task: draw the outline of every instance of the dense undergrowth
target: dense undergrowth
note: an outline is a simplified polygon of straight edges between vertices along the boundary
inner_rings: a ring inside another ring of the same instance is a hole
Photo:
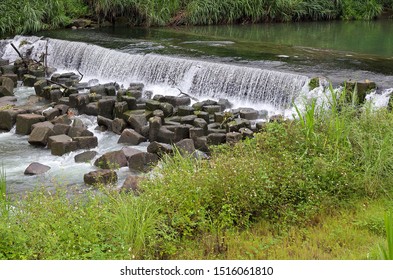
[[[379,248],[385,236],[384,217],[386,212],[393,209],[392,199],[393,167],[393,113],[385,109],[374,110],[368,105],[360,107],[346,103],[347,98],[337,98],[331,93],[328,110],[317,109],[315,101],[308,102],[304,113],[299,113],[297,120],[269,124],[253,138],[232,146],[224,145],[213,148],[211,160],[198,160],[177,154],[165,158],[150,177],[142,182],[140,196],[114,192],[102,186],[102,192],[70,197],[59,189],[55,192],[39,189],[22,199],[6,197],[3,190],[1,200],[2,209],[0,220],[0,259],[235,259],[271,258],[276,259],[353,259],[380,258]]]
[[[11,33],[26,33],[66,26],[70,23],[72,18],[83,17],[91,17],[99,21],[108,20],[114,22],[121,16],[131,25],[155,26],[172,25],[195,25],[218,24],[297,21],[308,20],[329,20],[336,19],[353,20],[369,20],[380,16],[384,10],[391,10],[393,6],[393,0],[261,0],[227,0],[223,1],[205,0],[78,0],[24,0],[20,1],[2,0],[0,4],[0,33],[4,34]]]

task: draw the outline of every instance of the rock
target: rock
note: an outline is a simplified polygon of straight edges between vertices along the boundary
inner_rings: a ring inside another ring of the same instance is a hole
[[[100,115],[98,115],[97,118],[97,122],[99,126],[103,126],[107,128],[107,130],[112,131],[112,124],[113,120],[102,116]]]
[[[16,65],[4,65],[0,67],[2,75],[3,74],[15,74],[16,67],[14,66]]]
[[[49,128],[53,130],[54,126],[51,122],[47,121],[42,122],[36,123],[32,125],[32,130],[33,130],[38,127],[44,127]]]
[[[137,107],[137,99],[135,97],[129,96],[122,96],[121,99],[122,101],[127,103],[128,110],[135,110]]]
[[[194,128],[190,128],[189,133],[189,138],[195,141],[197,139],[195,138],[201,137],[206,135],[206,134],[203,128],[202,128],[192,127]]]
[[[14,85],[14,88],[17,84],[18,80],[18,75],[16,74],[4,74],[2,77],[11,79],[13,81]]]
[[[182,124],[186,124],[193,125],[196,118],[197,119],[199,118],[195,115],[187,115],[189,116],[185,116],[181,117],[180,123]],[[204,121],[203,118],[202,120]]]
[[[89,162],[93,159],[94,159],[97,154],[99,154],[95,151],[88,151],[84,152],[75,156],[74,159],[76,163],[84,163]]]
[[[212,133],[207,136],[207,143],[210,145],[218,145],[222,144],[226,142],[226,134],[224,133]]]
[[[90,149],[94,148],[98,146],[98,138],[95,136],[82,136],[78,137],[75,137],[72,139],[78,143],[78,148],[81,149]]]
[[[14,83],[10,78],[4,77],[0,77],[0,97],[7,96],[13,96],[14,87]]]
[[[353,102],[353,96],[355,93],[356,103],[357,104],[363,104],[365,100],[366,95],[377,88],[376,83],[372,81],[366,80],[362,81],[347,81],[345,82],[346,92],[346,98],[348,102]]]
[[[127,159],[123,151],[122,150],[118,151],[109,152],[103,155],[95,161],[94,165],[103,169],[116,169],[127,166]]]
[[[46,120],[50,121],[55,119],[56,117],[60,116],[60,111],[56,108],[49,109],[51,108],[45,110],[42,112],[43,116],[47,119]]]
[[[205,120],[208,124],[210,123],[209,114],[209,113],[202,111],[199,111],[195,112],[195,113],[197,117]]]
[[[132,129],[124,129],[118,141],[119,144],[140,145],[139,144],[146,141],[146,138]]]
[[[175,107],[182,106],[187,106],[191,104],[191,100],[189,97],[185,97],[169,96],[165,96],[164,100],[162,100],[162,102],[166,102],[171,104],[171,105]]]
[[[179,150],[180,154],[185,155],[192,155],[195,151],[194,141],[191,139],[183,139],[175,144],[175,147]]]
[[[143,177],[139,176],[129,175],[126,179],[122,186],[120,190],[120,192],[129,193],[133,193],[134,195],[138,195],[140,191],[139,188],[139,184]]]
[[[71,142],[72,140],[72,138],[67,135],[62,134],[60,135],[56,135],[48,137],[48,148],[51,148],[51,145],[56,142]]]
[[[44,165],[37,162],[33,162],[28,166],[24,172],[25,175],[39,175],[45,173],[51,169],[49,166]]]
[[[164,154],[170,154],[173,152],[173,148],[172,145],[164,143],[160,143],[155,141],[153,142],[151,142],[147,148],[147,152],[151,153],[156,154],[159,156],[161,156]]]
[[[195,147],[199,150],[205,152],[209,152],[209,150],[207,136],[201,136],[203,137],[199,137],[194,140]]]
[[[23,85],[27,87],[34,87],[34,85],[37,81],[37,77],[32,75],[26,74],[24,75],[23,76]]]
[[[223,111],[227,109],[231,109],[233,106],[233,104],[227,99],[219,99],[217,103],[217,105],[220,105],[221,106],[221,110]]]
[[[282,123],[284,121],[284,117],[281,115],[274,115],[269,118],[269,122],[273,123],[272,122]]]
[[[189,133],[190,129],[194,126],[190,125],[182,124],[184,125],[175,126],[174,128],[175,138],[175,142],[179,142],[179,141],[184,139],[189,138],[190,132]]]
[[[243,108],[241,109],[240,110],[240,117],[243,119],[251,120],[255,120],[258,119],[258,111],[251,108]]]
[[[134,170],[142,172],[149,172],[158,161],[158,156],[155,154],[150,153],[146,152],[141,152],[143,153],[138,153],[130,157],[128,163],[130,170]]]
[[[36,95],[42,97],[44,97],[44,87],[48,86],[48,82],[45,80],[38,80],[38,81],[34,83],[34,87]]]
[[[98,114],[98,103],[96,102],[91,103],[87,104],[85,110],[85,114],[95,116],[99,115]]]
[[[124,113],[124,112],[128,111],[128,106],[127,102],[115,102],[113,115],[115,119],[116,118],[122,118]]]
[[[207,106],[203,106],[203,111],[204,111],[211,115],[214,115],[214,113],[219,112],[221,112],[221,106],[219,105],[209,105]]]
[[[174,108],[170,103],[164,102],[162,103],[160,103],[160,109],[163,111],[165,119],[167,117],[168,117],[172,116],[174,112]]]
[[[122,151],[124,154],[127,160],[128,161],[130,157],[134,155],[140,153],[144,153],[140,150],[135,148],[129,147],[124,147],[123,146]]]
[[[258,122],[257,121],[256,126],[257,131],[265,131],[266,129],[267,123],[265,122]]]
[[[241,141],[243,137],[241,133],[237,132],[230,132],[226,134],[226,143],[231,144],[229,145],[234,145],[234,144],[239,142]]]
[[[34,128],[29,136],[28,142],[32,145],[39,146],[46,146],[48,142],[48,139],[49,137],[54,135],[54,133],[52,129],[48,127],[38,127]]]
[[[142,132],[142,128],[146,125],[147,125],[147,121],[145,115],[143,114],[138,114],[136,115],[132,115],[127,119],[127,123],[131,126],[129,127],[133,128],[136,132],[140,133]]]
[[[207,133],[208,128],[208,124],[204,119],[200,118],[195,118],[193,122],[193,126],[196,128],[202,128],[205,134]]]
[[[71,127],[69,125],[65,124],[56,124],[53,126],[53,130],[55,135],[59,135],[63,134],[67,135]]]
[[[72,141],[68,142],[68,141],[66,142],[55,142],[51,143],[51,153],[52,155],[61,156],[65,154],[69,153],[78,149],[78,144],[76,141]]]
[[[172,131],[171,131],[165,127],[161,127],[158,133],[157,140],[159,142],[170,144],[171,144],[175,142],[175,133]],[[151,139],[150,142],[152,142]]]
[[[81,113],[84,113],[86,107],[88,103],[89,105],[89,98],[88,94],[81,94],[75,93],[77,94],[71,94],[69,97],[70,107],[75,108]]]
[[[239,131],[241,134],[243,138],[243,139],[248,138],[252,138],[253,136],[253,131],[251,129],[247,128],[244,127],[244,128],[239,129]]]
[[[127,127],[127,123],[122,119],[118,118],[115,118],[112,123],[112,131],[117,134],[120,135],[122,134],[123,130]]]
[[[237,132],[242,128],[251,128],[251,124],[249,120],[236,118],[232,121],[231,121],[226,124],[227,132]]]
[[[18,114],[16,120],[16,133],[19,134],[23,135],[27,135],[31,133],[32,125],[36,123],[45,121],[45,117],[41,115],[33,114]]]
[[[62,124],[71,125],[72,121],[68,116],[68,115],[64,114],[66,115],[61,115],[58,117],[57,117],[51,121],[54,125],[58,124]]]
[[[180,106],[176,109],[178,109],[178,116],[184,116],[193,115],[195,110],[194,109],[193,107],[189,106]]]
[[[161,103],[159,101],[153,100],[147,100],[146,103],[146,110],[148,111],[152,111],[159,110],[161,106]]]
[[[113,119],[113,111],[116,101],[112,99],[102,99],[98,101],[98,115],[109,119]]]
[[[54,89],[49,92],[49,98],[50,102],[58,103],[59,101],[63,96],[63,92],[59,89]]]
[[[12,108],[14,109],[0,110],[0,130],[5,130],[10,131],[12,128],[16,123],[17,115],[24,112],[23,110]]]
[[[103,185],[110,184],[114,184],[116,183],[118,179],[117,174],[116,172],[112,170],[108,170],[104,169],[105,170],[99,170],[90,172],[84,175],[84,183],[87,185],[92,185],[94,186],[102,184]]]
[[[162,121],[160,117],[153,117],[149,119],[149,138],[150,142],[155,141],[157,141],[158,137],[159,131],[162,125]]]

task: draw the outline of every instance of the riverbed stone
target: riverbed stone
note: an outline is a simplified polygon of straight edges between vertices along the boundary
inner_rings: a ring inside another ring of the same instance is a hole
[[[196,138],[201,137],[206,135],[206,133],[204,129],[202,128],[196,127],[192,127],[191,129],[190,127],[189,134],[189,138],[195,141]]]
[[[209,150],[207,136],[201,136],[203,137],[199,137],[194,140],[194,144],[197,149],[204,152],[209,152]]]
[[[120,192],[129,193],[131,193],[135,195],[139,195],[140,191],[139,186],[140,182],[143,178],[142,176],[130,175],[129,175],[124,182],[120,190]]]
[[[63,92],[59,89],[52,89],[49,93],[49,98],[50,102],[55,102],[55,103],[59,102],[59,101],[63,96]]]
[[[124,129],[118,141],[119,144],[140,145],[139,144],[146,141],[146,138],[132,129]]]
[[[193,125],[195,120],[195,119],[199,118],[195,115],[187,115],[189,116],[185,116],[181,117],[180,123],[182,124],[186,124]]]
[[[57,124],[62,124],[71,125],[72,121],[68,115],[66,114],[62,115],[61,115],[52,120],[51,122],[56,125]]]
[[[161,127],[158,133],[157,140],[159,142],[165,143],[167,144],[171,144],[175,142],[175,134],[172,130],[171,132],[167,127]],[[150,141],[152,142],[151,139]]]
[[[161,103],[160,104],[160,110],[162,110],[164,114],[165,119],[167,117],[168,117],[172,116],[174,112],[174,108],[173,105],[167,102],[163,102]]]
[[[232,145],[233,145],[241,141],[243,137],[241,133],[237,132],[228,132],[226,135],[226,143]]]
[[[184,116],[193,115],[195,110],[194,109],[193,107],[189,106],[181,106],[177,107],[177,112],[178,116]]]
[[[51,145],[51,153],[52,155],[61,156],[68,153],[75,151],[78,149],[78,142],[74,141],[67,141],[65,142],[52,142]]]
[[[217,112],[221,112],[221,110],[222,110],[220,105],[206,105],[208,106],[203,106],[202,110],[206,112],[210,115],[215,115],[213,114]]]
[[[28,142],[32,145],[37,146],[41,146],[45,147],[47,145],[48,139],[49,137],[54,135],[54,131],[51,128],[47,127],[37,127],[35,128],[34,128],[29,136]]]
[[[207,136],[207,144],[210,145],[218,145],[226,143],[226,133],[212,133]]]
[[[144,152],[140,150],[135,148],[126,146],[122,148],[122,152],[123,152],[128,162],[129,160],[129,158],[134,155],[139,153],[143,153]]]
[[[97,118],[97,122],[99,126],[104,126],[107,130],[112,131],[112,124],[113,120],[102,116],[100,115],[98,115]]]
[[[12,96],[14,95],[13,90],[14,92],[14,82],[9,78],[2,76],[4,77],[0,77],[0,97],[7,96]]]
[[[112,123],[112,131],[116,134],[121,135],[124,130],[125,128],[126,130],[127,125],[126,121],[120,118],[115,118]]]
[[[195,152],[195,148],[194,141],[191,139],[183,139],[175,144],[174,146],[179,150],[180,154],[185,155],[191,155]]]
[[[95,158],[98,153],[95,151],[86,151],[84,152],[79,154],[74,157],[75,162],[78,163],[83,163],[90,162],[91,160]]]
[[[161,157],[162,155],[167,154],[171,154],[173,151],[173,146],[169,144],[157,142],[158,141],[153,141],[155,142],[151,142],[147,148],[147,152],[151,153],[156,154]]]
[[[27,175],[33,176],[34,175],[39,175],[45,173],[51,169],[49,166],[45,165],[42,164],[37,162],[33,162],[25,169],[24,174]]]
[[[242,128],[251,128],[251,124],[249,120],[243,119],[241,118],[237,118],[232,121],[228,122],[226,125],[227,132],[237,132]]]
[[[95,136],[81,136],[79,137],[73,137],[73,140],[77,142],[78,144],[78,148],[81,149],[92,149],[98,146],[98,138]]]
[[[147,100],[146,103],[146,110],[150,111],[154,111],[160,109],[161,103],[158,101],[151,99],[153,100]]]
[[[53,127],[54,134],[56,135],[60,135],[64,134],[67,135],[71,126],[66,124],[55,124]]]
[[[99,158],[95,161],[94,165],[103,169],[116,169],[127,166],[128,162],[126,157],[123,151],[121,150],[119,151],[114,151],[106,153]]]
[[[250,120],[254,120],[258,119],[258,115],[259,115],[258,111],[252,108],[241,108],[240,111],[240,118]]]
[[[46,120],[50,121],[55,119],[56,117],[60,116],[60,111],[56,108],[52,108],[50,109],[44,110],[42,114],[44,117],[45,115]]]
[[[252,130],[246,127],[242,127],[244,128],[240,128],[239,131],[241,134],[243,138],[244,139],[248,138],[252,138],[254,133]]]
[[[63,134],[59,134],[61,135],[56,135],[48,137],[48,148],[50,149],[52,144],[56,142],[71,142],[72,140],[72,138],[67,135]]]
[[[20,109],[12,108],[13,109],[1,110],[0,111],[0,130],[3,130],[10,131],[12,128],[16,123],[17,115],[21,113],[25,113],[25,111]]]
[[[160,129],[162,125],[162,121],[160,117],[153,117],[149,119],[149,139],[152,143],[152,141],[157,141],[158,137],[158,134]]]
[[[116,172],[112,170],[104,169],[102,170],[92,171],[84,175],[84,182],[86,185],[90,185],[94,186],[101,185],[114,184],[118,181],[118,177]]]
[[[182,106],[187,106],[191,104],[191,99],[188,97],[170,96],[165,96],[163,102],[171,103],[170,104],[175,107]]]
[[[45,122],[40,122],[33,124],[31,128],[33,129],[31,130],[33,130],[38,127],[45,127],[49,128],[53,130],[54,126],[50,121],[43,121]]]
[[[113,114],[114,106],[116,102],[114,99],[102,99],[98,101],[98,115],[109,119],[113,119]]]
[[[85,114],[93,116],[97,116],[98,114],[98,104],[97,102],[93,102],[88,104],[87,104],[85,108]]]
[[[158,161],[159,157],[155,154],[150,153],[146,152],[141,152],[143,153],[138,153],[130,157],[128,162],[129,168],[132,172],[133,170],[137,171],[144,172],[149,172],[154,166]]]
[[[48,82],[45,80],[37,80],[34,84],[34,86],[35,92],[37,96],[44,97],[44,87],[48,86]]]
[[[41,115],[35,114],[19,114],[16,119],[16,134],[27,135],[31,133],[31,129],[32,125],[36,123],[45,121],[45,117]]]

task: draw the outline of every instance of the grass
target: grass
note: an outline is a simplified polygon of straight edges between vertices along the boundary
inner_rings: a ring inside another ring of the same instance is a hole
[[[393,5],[393,0],[343,0],[339,1],[323,0],[229,0],[222,1],[206,0],[118,0],[111,1],[107,0],[24,0],[20,1],[4,0],[0,2],[0,34],[19,33],[30,33],[45,29],[51,29],[67,26],[73,18],[84,17],[90,17],[97,19],[100,23],[106,20],[114,23],[118,18],[123,17],[130,25],[151,26],[178,25],[197,25],[220,24],[271,22],[284,22],[308,20],[332,20],[336,19],[353,20],[371,20],[381,15],[384,9],[391,9]]]
[[[391,257],[391,217],[384,219],[385,213],[393,210],[392,193],[393,166],[391,157],[393,146],[393,113],[385,109],[374,110],[368,105],[361,106],[347,101],[345,94],[339,95],[332,91],[326,91],[329,101],[323,109],[312,102],[296,120],[269,124],[252,139],[245,140],[233,146],[224,145],[213,148],[210,160],[198,160],[177,153],[165,158],[150,177],[141,182],[139,197],[102,189],[100,193],[89,192],[84,195],[70,198],[64,191],[49,192],[44,189],[31,193],[23,200],[13,200],[14,209],[11,216],[0,218],[0,259],[9,259],[374,259]],[[388,248],[382,245],[387,235]]]

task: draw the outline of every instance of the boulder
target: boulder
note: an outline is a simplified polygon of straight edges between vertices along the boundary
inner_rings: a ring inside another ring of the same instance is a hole
[[[187,106],[191,104],[191,100],[189,97],[185,97],[169,96],[165,96],[165,97],[162,101],[162,102],[166,102],[171,104],[171,105],[175,107],[182,106]]]
[[[123,131],[127,126],[127,124],[124,120],[119,118],[115,118],[112,123],[112,131],[116,134],[121,135]]]
[[[98,104],[97,102],[93,102],[88,104],[87,104],[85,108],[85,114],[95,116],[99,115],[98,114]]]
[[[220,105],[206,105],[208,106],[203,106],[203,111],[204,111],[211,115],[214,115],[214,113],[219,112],[221,112],[222,109]]]
[[[114,99],[102,99],[98,101],[98,115],[109,119],[113,119],[113,116],[114,106],[116,102]]]
[[[136,132],[141,133],[143,128],[143,127],[147,125],[147,121],[145,115],[143,114],[134,114],[136,115],[132,115],[127,119],[127,123],[131,126],[129,127],[133,128]]]
[[[348,102],[353,102],[353,97],[355,97],[357,102],[355,103],[360,104],[364,103],[366,95],[377,88],[376,83],[372,81],[366,80],[362,81],[347,81],[345,82],[346,90],[346,98]]]
[[[0,130],[5,130],[10,131],[12,128],[16,123],[17,115],[24,112],[23,110],[12,108],[14,109],[0,110]]]
[[[100,115],[98,115],[97,118],[97,122],[99,126],[103,126],[106,127],[107,130],[112,131],[112,124],[113,120],[102,116]]]
[[[190,155],[194,153],[195,151],[194,141],[191,139],[183,139],[175,144],[175,147],[179,150],[180,154],[185,155]]]
[[[52,144],[56,142],[71,142],[72,140],[72,138],[67,135],[62,134],[60,135],[56,135],[48,137],[48,148],[50,149]]]
[[[119,151],[115,151],[109,152],[103,155],[95,161],[94,165],[103,169],[116,169],[127,166],[127,159],[123,151],[121,150]]]
[[[147,148],[147,152],[151,153],[156,154],[159,156],[161,156],[164,154],[169,154],[173,153],[173,146],[169,144],[164,143],[160,143],[155,141],[153,142],[151,142]]]
[[[66,113],[65,115],[61,115],[57,117],[51,121],[54,125],[58,124],[62,124],[71,125],[72,121],[68,115]]]
[[[114,118],[122,118],[124,112],[129,111],[127,102],[115,102],[114,109],[114,114],[113,112]]]
[[[160,109],[161,109],[161,103],[159,101],[153,100],[147,100],[146,103],[146,110],[149,111],[154,111]]]
[[[61,156],[68,153],[75,151],[78,149],[78,142],[74,141],[69,141],[71,142],[66,141],[68,142],[55,142],[51,143],[51,153],[52,155]]]
[[[35,114],[18,114],[16,120],[16,132],[17,134],[26,135],[30,134],[32,129],[32,125],[36,123],[45,121],[45,117],[41,115]]]
[[[179,142],[179,141],[184,139],[189,138],[190,132],[189,133],[190,129],[194,126],[190,125],[184,124],[183,125],[175,126],[174,128],[175,138],[175,142]]]
[[[118,141],[119,144],[140,145],[139,144],[146,141],[146,138],[132,129],[124,129]]]
[[[243,138],[241,133],[237,132],[230,132],[226,134],[226,143],[230,144],[231,145],[232,145],[241,141],[242,139]]]
[[[149,172],[158,161],[158,156],[155,154],[150,153],[146,152],[141,152],[143,153],[138,153],[130,157],[128,163],[130,170],[134,170],[142,172]]]
[[[64,124],[55,124],[53,127],[54,134],[56,135],[60,135],[64,134],[67,135],[71,127],[70,125]]]
[[[10,78],[4,77],[0,77],[0,97],[7,96],[13,96],[14,87],[14,83]]]
[[[239,131],[241,134],[243,139],[247,138],[251,138],[253,137],[253,133],[254,133],[251,129],[247,128],[244,127],[244,128],[239,129]]]
[[[28,142],[32,145],[39,146],[46,146],[48,142],[48,139],[49,137],[54,135],[54,133],[52,129],[48,127],[38,127],[34,128],[29,136]]]
[[[74,157],[75,162],[78,163],[84,163],[89,162],[93,159],[95,158],[95,157],[98,153],[95,151],[86,151],[84,152],[79,154]]]
[[[254,120],[258,119],[258,116],[259,114],[257,110],[250,108],[244,108],[240,109],[240,118],[250,120]]]
[[[167,117],[168,117],[172,116],[174,112],[174,108],[170,103],[164,102],[162,103],[160,103],[160,110],[162,110],[164,114],[165,119]]]
[[[44,165],[37,162],[33,162],[25,169],[24,174],[27,175],[39,175],[45,173],[51,169],[49,166]]]
[[[167,127],[161,127],[158,133],[157,137],[157,141],[160,142],[164,143],[171,144],[175,142],[175,134],[172,130],[171,132]],[[152,142],[151,139],[150,142]]]
[[[44,89],[47,85],[48,87],[48,82],[45,80],[38,80],[38,81],[34,83],[34,86],[35,92],[37,96],[44,97]]]
[[[94,148],[98,146],[98,138],[95,136],[82,136],[78,137],[75,137],[72,139],[78,143],[78,148],[81,149],[90,149]]]
[[[251,128],[251,124],[249,120],[236,118],[232,121],[231,121],[226,124],[227,132],[237,132],[242,128]]]
[[[47,121],[42,122],[36,123],[32,125],[32,130],[33,130],[38,127],[44,127],[49,128],[53,130],[54,126],[51,122]]]
[[[222,144],[226,142],[226,133],[212,133],[207,136],[207,144],[210,145],[218,145]]]
[[[199,118],[195,115],[187,115],[189,116],[185,116],[181,117],[180,122],[182,124],[186,124],[193,125],[196,118],[197,119]],[[202,120],[204,121],[203,118]]]
[[[158,137],[159,131],[162,125],[162,121],[160,117],[153,117],[149,119],[149,138],[150,142],[155,141],[157,141]]]
[[[206,134],[203,128],[192,127],[194,128],[190,128],[189,133],[189,138],[195,141],[196,138],[201,137],[206,135]]]
[[[114,184],[116,183],[118,179],[116,171],[110,170],[105,169],[103,170],[92,171],[84,175],[84,183],[87,185],[92,185],[94,186],[102,184],[103,185],[110,184]]]
[[[50,121],[55,119],[56,117],[60,116],[60,112],[59,109],[55,108],[49,108],[45,110],[43,110],[42,114],[46,119],[46,120]]]
[[[178,113],[177,111],[178,116],[184,116],[193,115],[195,110],[194,109],[193,107],[189,106],[180,106],[176,109],[178,109]]]
[[[139,182],[144,178],[140,176],[130,175],[129,175],[124,182],[120,190],[120,192],[129,193],[133,193],[134,195],[138,195],[140,191],[139,188]]]
[[[134,155],[139,153],[143,153],[144,152],[140,150],[135,148],[129,147],[124,147],[123,146],[122,151],[124,154],[127,160],[128,161],[130,157]]]
[[[199,137],[194,140],[194,144],[197,149],[201,151],[206,152],[208,153],[209,151],[207,136],[201,136],[203,137]]]

